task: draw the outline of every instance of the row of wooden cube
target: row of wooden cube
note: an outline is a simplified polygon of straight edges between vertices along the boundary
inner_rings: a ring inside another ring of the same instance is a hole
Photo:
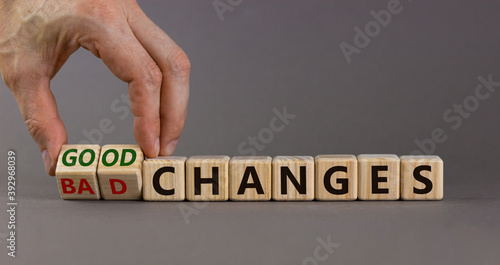
[[[179,201],[186,199],[192,201],[224,201],[228,199],[238,201],[264,201],[272,199],[277,201],[318,200],[399,200],[438,200],[443,198],[443,161],[437,156],[357,155],[319,155],[314,158],[309,156],[278,156],[273,158],[266,156],[229,157],[225,156],[194,156],[189,158],[170,156],[144,160],[143,153],[138,145],[106,145],[102,147],[95,145],[64,145],[60,153],[56,173],[60,194],[63,199],[96,199],[117,200]]]

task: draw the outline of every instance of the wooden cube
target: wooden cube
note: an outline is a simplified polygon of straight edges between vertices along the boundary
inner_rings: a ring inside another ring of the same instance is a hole
[[[375,154],[362,154],[364,155],[358,155],[358,198],[361,200],[398,200],[400,197],[400,162],[399,157],[395,155]]]
[[[63,145],[60,152],[56,169],[56,177],[60,194],[62,199],[92,199],[97,200],[101,197],[96,173],[100,151],[100,145]]]
[[[441,158],[437,156],[400,156],[401,164],[401,198],[404,200],[441,200],[443,197],[443,162]]]
[[[229,163],[229,170],[230,174],[229,185],[229,196],[231,200],[238,201],[267,201],[271,199],[271,165],[272,159],[268,156],[236,156],[231,159]]]
[[[186,162],[186,198],[191,201],[224,201],[228,200],[228,166],[230,158],[227,156],[191,156]]]
[[[172,156],[164,156],[151,159],[147,159],[143,162],[142,169],[143,191],[143,199],[147,201],[181,201],[185,199],[185,165],[186,157]]]
[[[273,200],[282,201],[307,201],[313,200],[315,195],[314,188],[314,159],[310,156],[275,156],[272,162],[273,166],[272,167],[272,196]]]
[[[142,197],[142,175],[141,168],[144,157],[141,148],[137,145],[106,145],[101,148],[101,154],[97,171],[98,179],[102,197],[107,200],[140,200]]]
[[[354,155],[319,155],[315,157],[315,176],[316,174],[315,183],[315,199],[323,201],[332,200],[356,200],[358,187],[357,160]]]

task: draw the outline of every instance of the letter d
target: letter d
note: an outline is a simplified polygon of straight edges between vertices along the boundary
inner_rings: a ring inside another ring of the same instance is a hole
[[[354,44],[359,48],[363,48],[367,47],[371,40],[370,39],[364,32],[363,33],[359,27],[354,27],[354,32],[355,30],[356,34],[354,38]]]
[[[127,191],[127,187],[126,183],[122,180],[118,179],[110,179],[110,185],[112,194],[122,194],[126,192]],[[121,189],[119,190],[116,189],[116,183],[119,183],[121,187]]]

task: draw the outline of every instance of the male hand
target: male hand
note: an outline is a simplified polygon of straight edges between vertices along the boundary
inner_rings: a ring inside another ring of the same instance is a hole
[[[67,134],[63,123],[59,116],[54,97],[50,90],[50,81],[66,61],[68,57],[82,46],[101,59],[118,78],[128,83],[131,108],[134,117],[134,132],[136,140],[148,157],[155,157],[159,155],[170,155],[174,152],[185,122],[189,92],[189,81],[190,63],[186,55],[180,47],[145,15],[135,0],[0,0],[0,70],[4,81],[15,96],[29,132],[40,148],[47,173],[54,176],[58,156],[61,146],[67,142]]]

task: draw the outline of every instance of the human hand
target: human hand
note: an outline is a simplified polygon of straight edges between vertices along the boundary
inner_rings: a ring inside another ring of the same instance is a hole
[[[180,47],[145,15],[135,0],[42,0],[20,1],[0,0],[0,70],[4,81],[15,97],[29,131],[41,150],[46,170],[49,175],[54,175],[58,156],[61,146],[67,142],[67,134],[63,123],[59,116],[54,97],[50,90],[50,81],[66,61],[80,46],[85,48],[101,59],[118,78],[128,83],[131,108],[134,118],[134,136],[146,156],[171,155],[174,151],[183,128],[187,112],[187,104],[189,96],[189,81],[190,63],[186,55]]]

